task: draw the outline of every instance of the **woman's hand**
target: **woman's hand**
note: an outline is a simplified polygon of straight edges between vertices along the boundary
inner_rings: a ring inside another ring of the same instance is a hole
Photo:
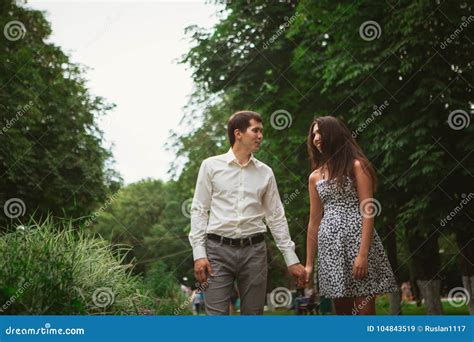
[[[361,280],[365,278],[368,274],[368,256],[358,255],[355,260],[353,266],[353,275],[354,279],[359,280]]]
[[[306,277],[305,281],[308,285],[312,276],[313,270],[313,266],[308,266],[310,265],[306,266],[305,265]]]

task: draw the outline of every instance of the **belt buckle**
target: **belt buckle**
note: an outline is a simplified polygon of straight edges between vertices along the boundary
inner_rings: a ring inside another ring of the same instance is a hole
[[[240,247],[243,247],[244,243],[244,240],[242,239],[240,239]]]

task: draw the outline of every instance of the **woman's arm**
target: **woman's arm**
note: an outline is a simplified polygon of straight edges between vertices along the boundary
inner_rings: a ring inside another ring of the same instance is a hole
[[[365,171],[360,161],[356,160],[354,164],[354,168],[359,201],[362,218],[362,235],[358,255],[354,261],[353,272],[354,279],[362,279],[366,277],[368,273],[368,254],[373,237],[374,229],[374,216],[373,189],[373,181],[369,173]]]
[[[316,183],[319,179],[319,172],[314,172],[309,176],[308,186],[310,201],[310,216],[308,225],[307,236],[307,244],[306,273],[306,282],[308,283],[313,270],[313,266],[316,253],[317,249],[317,238],[319,226],[323,215],[323,211],[322,204],[317,191],[316,187]]]

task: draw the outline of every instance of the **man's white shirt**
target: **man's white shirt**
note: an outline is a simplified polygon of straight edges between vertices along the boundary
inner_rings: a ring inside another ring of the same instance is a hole
[[[295,244],[291,240],[283,206],[279,195],[276,181],[272,169],[258,160],[251,154],[249,161],[244,165],[239,164],[231,148],[227,153],[209,158],[203,161],[200,168],[191,209],[191,229],[189,238],[193,251],[194,260],[207,257],[205,245],[207,239],[206,234],[210,233],[230,238],[243,238],[260,233],[266,232],[266,227],[263,221],[264,218],[276,242],[277,246],[283,254],[287,267],[300,262],[295,252]]]

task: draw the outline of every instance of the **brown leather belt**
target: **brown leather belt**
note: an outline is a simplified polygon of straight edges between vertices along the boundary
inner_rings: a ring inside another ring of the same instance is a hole
[[[207,234],[207,238],[214,241],[219,242],[226,245],[242,247],[255,244],[262,242],[265,238],[263,233],[258,234],[254,235],[253,236],[240,239],[234,239],[221,236],[214,234]]]

